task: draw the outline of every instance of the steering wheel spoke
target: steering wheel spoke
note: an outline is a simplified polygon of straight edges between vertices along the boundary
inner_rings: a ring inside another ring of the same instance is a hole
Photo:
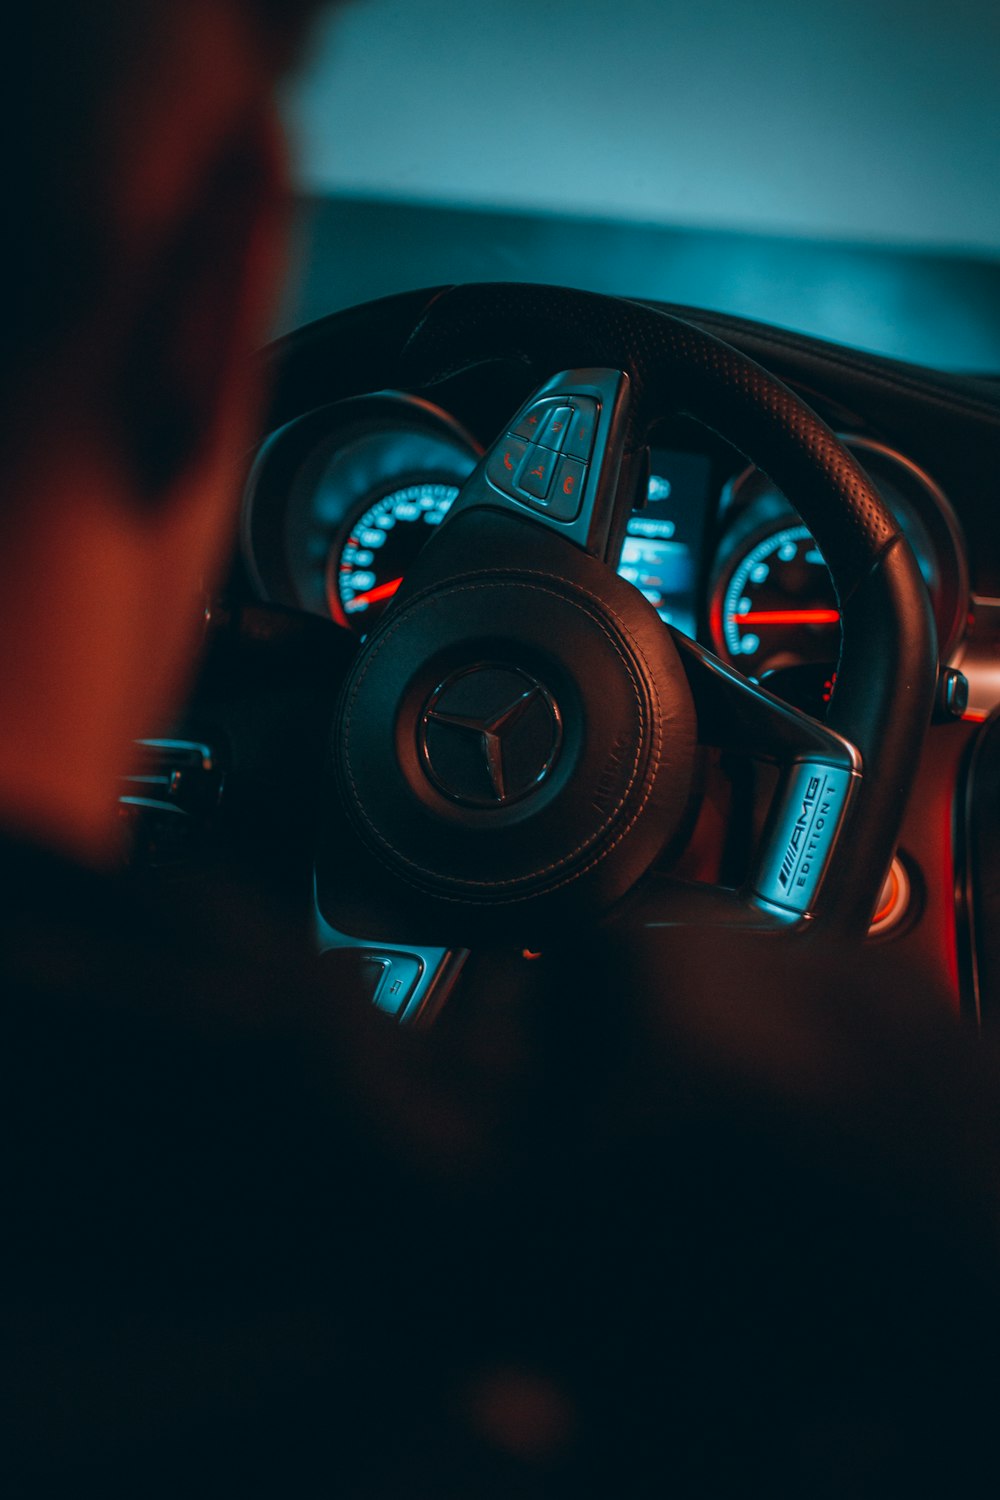
[[[837,859],[838,841],[863,775],[862,755],[848,739],[745,678],[699,644],[673,632],[696,705],[699,743],[772,763],[778,770],[778,784],[742,900],[758,913],[762,905],[782,918],[815,918],[824,912],[823,886]],[[719,908],[720,919],[728,909],[739,925],[746,919],[734,909]]]
[[[436,947],[420,943],[374,943],[348,935],[335,928],[325,919],[318,901],[314,899],[314,925],[316,945],[323,964],[334,980],[346,981],[367,994],[372,1004],[401,1025],[422,1029],[432,1025],[449,998],[468,957],[467,950]]]
[[[609,920],[609,928],[628,941],[629,935],[692,934],[699,942],[706,934],[723,930],[736,934],[781,936],[804,927],[809,921],[799,913],[763,902],[748,889],[737,889],[709,883],[687,881],[666,873],[652,873]]]
[[[479,465],[452,506],[446,525],[473,509],[488,509],[516,515],[575,545],[594,558],[613,565],[619,553],[637,483],[631,469],[642,460],[625,452],[626,435],[630,429],[631,391],[628,374],[618,369],[587,368],[565,371],[549,379],[525,402]]]
[[[829,910],[834,910],[844,871],[837,868],[841,854],[840,836],[853,810],[863,773],[861,754],[847,739],[745,678],[696,643],[674,632],[675,641],[696,705],[699,744],[771,766],[769,806],[748,864],[746,878],[736,887],[689,881],[664,873],[652,873],[621,910],[618,927],[649,934],[712,929],[748,934],[785,934],[794,930],[823,928]]]
[[[725,664],[708,649],[671,627],[671,633],[696,701],[700,743],[784,761],[815,759],[839,766],[852,773],[861,772],[861,754],[847,739]]]

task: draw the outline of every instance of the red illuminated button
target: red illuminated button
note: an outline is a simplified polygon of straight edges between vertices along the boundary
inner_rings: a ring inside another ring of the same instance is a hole
[[[527,444],[514,437],[508,437],[494,447],[487,468],[487,474],[490,481],[507,494],[514,494],[517,472],[527,451]]]
[[[571,408],[567,406],[560,406],[552,410],[546,422],[541,435],[538,441],[546,448],[557,452],[562,450],[573,413]]]
[[[574,410],[567,436],[563,446],[564,455],[586,462],[591,454],[598,412],[597,403],[589,398],[574,397]]]
[[[537,402],[527,409],[519,421],[511,430],[513,436],[529,441],[537,441],[548,419],[559,404],[558,400],[554,398]]]
[[[534,446],[528,450],[527,456],[522,463],[518,478],[518,489],[537,500],[547,500],[558,456],[553,452],[544,448]]]
[[[582,499],[582,495],[587,473],[586,464],[571,458],[563,458],[560,462],[556,473],[547,510],[555,519],[562,521],[572,521],[579,515]]]

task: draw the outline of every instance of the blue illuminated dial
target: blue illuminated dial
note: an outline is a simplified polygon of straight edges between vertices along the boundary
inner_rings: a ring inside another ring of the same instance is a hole
[[[835,662],[839,652],[839,609],[829,570],[808,529],[800,523],[770,530],[736,558],[735,566],[716,597],[711,623],[714,642],[721,655],[756,680],[769,671],[816,662]]]
[[[332,617],[367,634],[400,586],[406,572],[430,536],[431,530],[440,524],[460,491],[456,484],[423,482],[396,489],[380,498],[353,521],[341,547],[331,554],[328,575],[328,600]]]

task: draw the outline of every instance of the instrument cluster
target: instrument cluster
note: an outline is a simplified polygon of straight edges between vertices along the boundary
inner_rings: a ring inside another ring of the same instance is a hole
[[[482,453],[474,438],[445,411],[405,394],[385,393],[339,403],[291,422],[264,440],[249,476],[243,518],[243,554],[253,585],[263,599],[331,618],[361,636],[370,632],[400,586],[410,564],[434,534]],[[695,430],[652,449],[647,500],[630,518],[619,562],[619,574],[642,592],[668,625],[698,640],[739,671],[809,711],[821,713],[833,690],[840,644],[839,605],[822,554],[787,498],[757,468],[747,467],[708,433]],[[870,437],[842,435],[899,520],[921,566],[933,605],[943,660],[962,634],[969,597],[964,548],[951,506],[933,479],[903,455]]]

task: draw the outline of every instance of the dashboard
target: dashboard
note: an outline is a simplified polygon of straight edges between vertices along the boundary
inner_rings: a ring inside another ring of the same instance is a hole
[[[185,729],[226,756],[228,798],[254,810],[255,848],[281,845],[260,828],[299,829],[303,848],[312,846],[316,813],[305,766],[326,757],[334,690],[359,640],[374,629],[422,548],[433,547],[455,495],[547,371],[500,359],[445,375],[424,396],[382,386],[434,294],[418,290],[371,308],[351,309],[291,335],[271,351],[274,398],[260,437],[247,465],[237,562],[217,610],[216,646]],[[1000,540],[994,491],[1000,450],[1000,383],[906,365],[703,309],[664,308],[721,336],[798,392],[853,451],[902,525],[924,576],[935,615],[940,661],[961,675],[969,691],[965,707],[943,704],[928,732],[866,959],[872,983],[894,993],[906,967],[920,973],[981,1024],[1000,1024],[1000,918],[1000,828],[995,791],[1000,760]],[[623,577],[646,595],[665,625],[819,718],[836,687],[840,610],[825,563],[789,497],[720,435],[684,417],[666,414],[650,434],[651,472],[626,529],[618,562]],[[741,813],[767,795],[769,768],[707,750],[702,813],[674,877],[715,880],[735,841],[753,835]],[[377,948],[382,968],[423,974],[403,1018],[432,1013],[460,968],[456,954],[424,947],[417,932],[402,951]],[[263,653],[251,680],[264,673],[282,713],[276,740],[225,649],[227,626],[247,612],[249,649]],[[350,951],[360,939],[332,929],[317,904],[317,932],[323,952]],[[271,776],[272,757],[291,759],[296,775]]]
[[[243,521],[243,555],[255,591],[262,600],[326,617],[362,638],[376,626],[419,552],[429,544],[491,437],[477,438],[445,408],[399,391],[335,402],[285,424],[264,439],[249,475]],[[792,505],[765,475],[704,427],[674,421],[651,447],[649,482],[629,521],[619,560],[619,574],[645,595],[667,625],[702,643],[728,664],[800,707],[821,716],[835,686],[840,641],[838,600],[823,557]],[[928,586],[944,660],[963,633],[969,586],[961,528],[937,480],[909,457],[871,436],[839,434],[869,474],[906,532]]]

